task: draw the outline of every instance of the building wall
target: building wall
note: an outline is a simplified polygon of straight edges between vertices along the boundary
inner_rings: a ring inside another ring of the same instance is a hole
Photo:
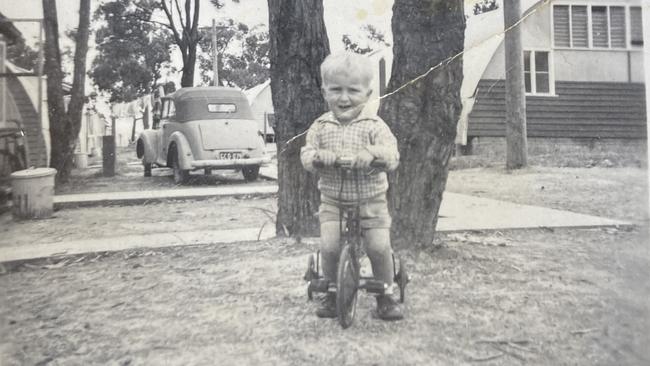
[[[629,139],[645,139],[647,135],[644,85],[640,83],[571,82],[561,81],[556,84],[556,97],[541,96],[526,96],[526,117],[528,137],[614,138]],[[468,137],[505,136],[505,82],[501,80],[484,80],[479,83],[473,109],[469,116]]]
[[[537,12],[526,19],[522,26],[522,45],[525,50],[548,50],[552,52],[553,67],[556,81],[614,82],[644,82],[643,55],[643,49],[623,50],[594,50],[552,49],[552,31],[551,26],[552,4],[540,8]],[[505,56],[503,42],[498,48],[484,74],[483,79],[503,79],[505,75]],[[640,1],[584,1],[576,0],[572,1],[552,2],[562,4],[588,4],[623,5],[627,4],[640,5]]]

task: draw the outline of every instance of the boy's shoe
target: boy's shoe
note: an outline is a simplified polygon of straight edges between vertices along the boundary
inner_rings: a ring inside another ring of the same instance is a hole
[[[336,293],[327,293],[321,300],[320,307],[316,311],[316,315],[321,318],[337,318]]]
[[[380,295],[376,297],[377,302],[377,306],[376,315],[380,319],[388,321],[399,320],[403,319],[403,314],[397,302],[393,299],[391,295]]]

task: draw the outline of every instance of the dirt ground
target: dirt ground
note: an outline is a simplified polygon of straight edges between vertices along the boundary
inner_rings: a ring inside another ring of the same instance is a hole
[[[647,170],[639,168],[530,168],[511,174],[498,167],[451,171],[447,190],[634,221],[636,228],[616,228],[471,232],[440,235],[433,247],[419,251],[400,251],[414,279],[407,289],[406,320],[390,324],[371,317],[374,299],[362,292],[356,322],[350,329],[342,330],[335,320],[316,319],[302,279],[308,255],[318,246],[314,238],[299,242],[289,239],[103,253],[36,261],[0,268],[0,365],[214,365],[307,365],[518,365],[645,365],[650,363],[650,305]],[[175,201],[135,206],[111,206],[60,210],[49,220],[13,223],[3,215],[0,236],[23,244],[37,239],[43,242],[160,231],[181,231],[260,226],[272,219],[276,206],[275,197],[243,197],[190,201]]]

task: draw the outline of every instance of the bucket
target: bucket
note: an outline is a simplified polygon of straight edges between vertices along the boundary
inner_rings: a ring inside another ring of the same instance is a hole
[[[84,169],[88,167],[88,155],[85,153],[75,153],[74,156],[74,164],[76,168],[80,169]]]
[[[52,168],[37,168],[18,171],[11,174],[12,190],[12,212],[14,218],[22,219],[45,218],[51,217],[53,210],[54,180],[57,170]]]

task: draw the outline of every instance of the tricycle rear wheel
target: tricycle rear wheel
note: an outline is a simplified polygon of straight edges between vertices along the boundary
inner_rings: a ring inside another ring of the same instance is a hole
[[[405,299],[405,289],[407,285],[410,280],[408,273],[404,265],[404,261],[398,257],[396,262],[394,256],[393,258],[394,267],[397,263],[398,265],[394,278],[394,280],[397,284],[399,288],[400,292],[400,303],[404,303]]]
[[[254,181],[258,179],[259,172],[260,168],[260,166],[246,166],[242,168],[242,172],[245,180],[248,182]]]

